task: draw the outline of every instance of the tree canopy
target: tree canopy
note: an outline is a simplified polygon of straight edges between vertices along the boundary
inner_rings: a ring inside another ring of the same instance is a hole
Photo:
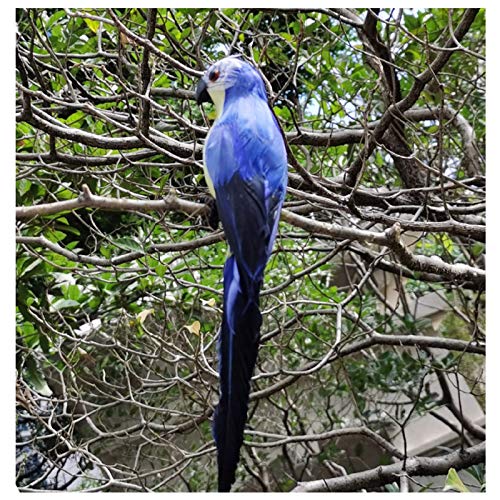
[[[485,424],[467,412],[471,404],[484,411],[485,296],[485,9],[17,9],[16,78],[16,249],[17,292],[16,321],[17,484],[20,490],[73,489],[88,491],[211,491],[216,485],[215,449],[210,422],[218,394],[216,340],[221,317],[223,264],[228,251],[223,232],[217,222],[202,170],[203,142],[216,113],[208,106],[202,110],[193,99],[196,83],[210,63],[232,53],[258,67],[267,86],[269,102],[286,136],[289,167],[288,189],[273,255],[267,269],[261,300],[263,324],[258,363],[253,379],[249,415],[235,491],[378,491],[444,489],[433,477],[446,476],[445,489],[484,488]],[[411,443],[419,421],[445,436],[421,452]],[[456,471],[463,469],[469,472],[465,486]]]

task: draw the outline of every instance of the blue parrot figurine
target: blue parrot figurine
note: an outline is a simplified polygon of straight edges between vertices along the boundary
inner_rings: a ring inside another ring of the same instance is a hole
[[[196,90],[197,104],[211,100],[215,105],[217,117],[207,136],[204,149],[204,171],[210,192],[215,197],[217,209],[231,252],[224,266],[224,292],[223,315],[218,344],[218,359],[220,379],[220,399],[214,415],[213,432],[218,454],[218,491],[229,491],[234,482],[247,415],[251,378],[256,363],[262,319],[259,307],[259,296],[265,268],[271,254],[287,184],[287,157],[283,134],[268,103],[264,82],[256,69],[239,58],[232,56],[218,61],[209,68],[200,81]]]

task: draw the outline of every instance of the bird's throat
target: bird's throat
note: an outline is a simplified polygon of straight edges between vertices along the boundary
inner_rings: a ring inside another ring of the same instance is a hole
[[[224,88],[221,87],[217,88],[207,89],[210,96],[215,106],[217,118],[221,116],[223,110],[225,99],[225,92]]]

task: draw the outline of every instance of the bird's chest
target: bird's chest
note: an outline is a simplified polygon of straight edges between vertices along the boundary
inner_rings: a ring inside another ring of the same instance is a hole
[[[216,196],[214,185],[207,164],[207,152],[206,150],[208,145],[210,144],[209,139],[213,129],[210,129],[207,135],[207,136],[204,148],[203,157],[203,169],[206,182],[207,185],[212,196],[215,198]]]

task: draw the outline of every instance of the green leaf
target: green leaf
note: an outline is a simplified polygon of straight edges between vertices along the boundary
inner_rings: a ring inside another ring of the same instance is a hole
[[[484,464],[476,464],[478,465],[474,465],[467,469],[467,472],[480,484],[482,484],[485,480],[485,475]]]
[[[51,28],[55,23],[66,15],[66,12],[62,9],[60,10],[59,10],[53,14],[51,16],[47,22],[46,27],[47,30]]]
[[[443,234],[442,239],[443,246],[448,253],[451,253],[453,249],[454,246],[453,241],[447,234]]]
[[[447,475],[443,491],[451,491],[449,490],[460,492],[469,492],[469,489],[464,485],[457,472],[454,468],[450,468]]]
[[[164,265],[160,264],[156,266],[155,269],[156,274],[160,277],[164,277],[167,267]]]
[[[111,258],[112,254],[112,252],[110,248],[105,246],[101,246],[99,250],[102,255],[106,258]]]
[[[75,300],[69,299],[58,299],[57,301],[52,304],[52,306],[54,310],[58,310],[77,307],[81,304]]]
[[[471,251],[475,257],[477,257],[483,253],[484,253],[485,247],[484,243],[476,242],[472,245],[471,250]]]
[[[26,378],[37,391],[43,395],[47,396],[51,395],[51,391],[47,384],[44,377],[41,375],[41,371],[33,357],[29,356],[26,360],[25,364],[26,374]]]
[[[399,485],[397,483],[393,482],[394,483],[386,484],[385,487],[386,491],[396,493],[400,491]]]
[[[97,33],[99,28],[99,21],[91,19],[85,18],[84,19],[85,22],[92,32]]]
[[[404,23],[407,29],[410,31],[414,30],[419,27],[419,19],[412,14],[413,15],[404,15]]]
[[[42,259],[38,258],[36,258],[29,264],[23,269],[22,270],[22,265],[19,269],[18,267],[19,277],[22,277],[26,275],[31,271],[35,270],[38,266],[43,267],[43,263]],[[28,257],[28,259],[22,263],[28,262],[32,259]]]
[[[51,345],[46,335],[42,334],[40,334],[39,339],[40,346],[45,354],[49,354]]]
[[[17,182],[17,189],[20,196],[24,196],[30,189],[32,184],[28,179],[22,179]]]
[[[25,322],[17,326],[17,330],[21,335],[27,347],[32,347],[36,345],[39,339],[39,335],[33,324],[30,322]]]
[[[61,200],[71,200],[74,198],[76,198],[75,194],[73,193],[68,189],[62,189],[57,192],[57,197]]]
[[[74,301],[78,301],[80,299],[81,295],[81,294],[80,290],[78,286],[74,284],[69,284],[71,285],[64,285],[61,287],[63,294],[64,298],[67,299]]]
[[[64,232],[55,230],[49,230],[47,234],[47,239],[51,241],[56,243],[65,239],[67,235]]]
[[[130,237],[123,237],[119,239],[118,239],[116,243],[120,246],[126,249],[133,251],[143,251],[143,248],[141,244],[136,240]]]

